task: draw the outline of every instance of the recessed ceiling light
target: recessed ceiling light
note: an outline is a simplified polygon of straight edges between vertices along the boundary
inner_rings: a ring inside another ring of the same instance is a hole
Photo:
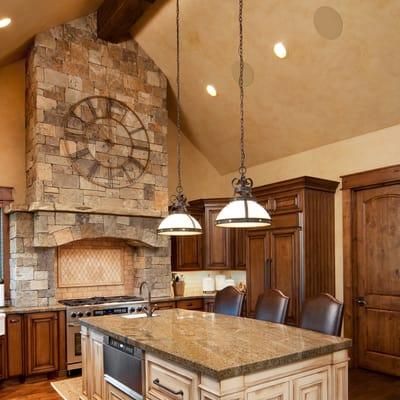
[[[217,96],[217,92],[216,88],[212,85],[208,84],[210,85],[207,85],[206,89],[208,94],[213,97]]]
[[[8,27],[7,26],[11,24],[11,19],[7,17],[8,18],[4,18],[0,19],[0,28]]]
[[[279,42],[275,44],[273,48],[274,52],[277,57],[282,59],[286,57],[287,56],[287,52],[286,48],[282,42]]]

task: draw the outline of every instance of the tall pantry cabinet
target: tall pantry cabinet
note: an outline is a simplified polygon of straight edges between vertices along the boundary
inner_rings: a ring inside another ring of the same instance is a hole
[[[246,262],[248,293],[247,298],[247,315],[253,317],[258,296],[267,288],[277,288],[290,298],[287,323],[297,325],[301,314],[302,304],[305,298],[325,292],[335,295],[334,200],[338,182],[309,177],[303,177],[254,188],[253,193],[257,200],[269,210],[272,218],[272,225],[266,228],[258,229],[249,229],[246,234]]]

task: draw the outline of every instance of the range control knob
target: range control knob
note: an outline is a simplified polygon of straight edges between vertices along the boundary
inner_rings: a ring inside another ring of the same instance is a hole
[[[93,314],[89,311],[88,311],[84,314],[88,317],[89,317]]]
[[[131,307],[129,310],[130,313],[135,313],[136,310],[135,307]]]
[[[74,312],[71,313],[71,318],[76,318],[77,314]]]
[[[79,318],[83,317],[83,313],[82,312],[78,312],[78,314],[77,314]]]
[[[143,308],[141,306],[137,308],[138,313],[139,312],[142,311]]]

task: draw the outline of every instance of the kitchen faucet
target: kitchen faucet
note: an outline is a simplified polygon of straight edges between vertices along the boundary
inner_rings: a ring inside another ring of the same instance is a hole
[[[152,307],[151,304],[151,291],[152,285],[150,285],[147,281],[143,281],[140,286],[140,294],[141,296],[143,292],[143,288],[146,287],[147,289],[147,304],[144,308],[143,306],[143,311],[147,316],[148,317],[152,317],[154,313],[155,309],[155,307]]]

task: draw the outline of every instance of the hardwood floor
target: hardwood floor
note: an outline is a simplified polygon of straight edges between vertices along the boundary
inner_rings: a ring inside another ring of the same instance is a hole
[[[400,378],[393,377],[358,369],[359,370],[351,370],[349,374],[349,400],[400,400]],[[19,385],[6,386],[0,390],[0,400],[6,399],[9,400],[62,400],[52,388],[49,381],[42,381],[35,383],[27,383]]]
[[[15,400],[63,400],[54,390],[51,386],[49,381],[39,381],[41,382],[30,383],[26,383],[19,385],[10,385],[0,388],[0,399]]]
[[[400,378],[390,376],[359,369],[355,369],[349,371],[349,400],[400,400]]]

